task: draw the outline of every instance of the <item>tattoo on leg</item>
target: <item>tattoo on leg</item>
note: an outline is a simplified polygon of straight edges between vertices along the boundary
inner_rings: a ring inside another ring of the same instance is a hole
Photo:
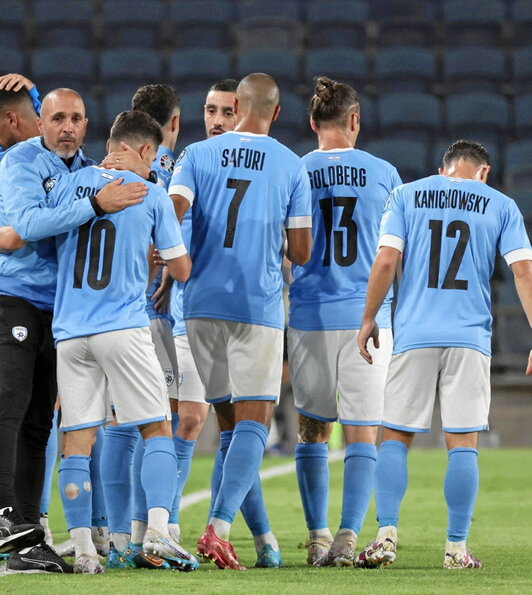
[[[303,442],[314,442],[319,435],[325,433],[330,426],[330,422],[313,419],[302,415],[299,421],[299,439]]]

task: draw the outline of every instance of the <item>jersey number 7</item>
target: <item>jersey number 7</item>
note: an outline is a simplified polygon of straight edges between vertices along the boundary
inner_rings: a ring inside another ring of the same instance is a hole
[[[250,180],[233,179],[229,177],[226,187],[235,190],[235,194],[231,200],[228,211],[225,237],[224,242],[224,247],[229,248],[233,248],[239,209],[245,194],[251,182]]]

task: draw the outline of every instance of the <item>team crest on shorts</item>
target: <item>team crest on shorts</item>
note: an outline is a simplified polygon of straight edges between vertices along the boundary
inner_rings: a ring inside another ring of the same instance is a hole
[[[44,188],[47,193],[51,192],[55,186],[56,182],[56,180],[52,178],[47,178],[43,183]]]
[[[175,374],[173,369],[169,368],[165,368],[164,371],[164,375],[167,386],[172,386],[175,380]]]
[[[20,342],[22,342],[26,339],[28,335],[28,331],[26,327],[20,326],[16,326],[12,328],[12,334],[14,338]]]
[[[169,172],[173,172],[175,161],[171,156],[167,154],[163,154],[160,159],[160,164],[163,169]]]

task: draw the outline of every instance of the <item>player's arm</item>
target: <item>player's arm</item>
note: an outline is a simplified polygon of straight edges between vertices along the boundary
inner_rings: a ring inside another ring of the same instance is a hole
[[[0,76],[0,90],[12,91],[17,92],[24,88],[28,91],[34,107],[35,112],[40,116],[41,104],[39,97],[39,93],[36,86],[29,78],[17,73],[11,73]]]
[[[171,198],[176,216],[181,225],[185,214],[193,203],[195,197],[196,189],[194,170],[194,150],[187,147],[180,155],[177,160],[168,189],[168,194]]]
[[[520,260],[512,264],[511,267],[514,277],[515,286],[521,303],[530,325],[532,328],[532,260]],[[526,375],[532,375],[532,349],[529,355],[527,368],[526,369]]]
[[[286,229],[287,239],[287,245],[286,256],[291,262],[297,265],[304,265],[310,260],[312,248],[312,237],[311,228],[307,227],[302,228],[290,228]]]
[[[293,263],[297,265],[304,265],[310,260],[312,248],[312,221],[311,190],[306,168],[301,162],[301,167],[294,179],[285,223],[287,241],[286,256]]]
[[[191,206],[191,201],[186,197],[180,194],[176,194],[175,192],[169,195],[174,207],[174,211],[177,218],[180,224],[182,223],[185,214]]]
[[[2,226],[0,229],[0,253],[4,253],[16,251],[27,244],[22,240],[17,232],[10,226]]]
[[[176,258],[166,259],[168,270],[172,278],[175,280],[183,283],[187,281],[190,276],[191,269],[192,267],[192,263],[188,253],[186,253]],[[162,254],[165,251],[161,251]]]

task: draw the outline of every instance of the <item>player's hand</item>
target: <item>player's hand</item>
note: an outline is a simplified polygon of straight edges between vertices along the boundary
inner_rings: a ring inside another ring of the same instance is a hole
[[[528,362],[525,374],[528,376],[532,375],[532,349],[529,354]]]
[[[146,165],[139,154],[126,143],[121,141],[120,145],[122,149],[121,151],[112,152],[107,155],[102,162],[101,166],[107,169],[125,170],[134,172],[144,179],[148,179],[150,172],[150,167]]]
[[[155,248],[154,248],[152,253],[153,263],[154,264],[158,266],[164,266],[166,265],[166,261],[161,258],[159,251]]]
[[[11,91],[17,92],[24,88],[28,91],[34,87],[34,83],[28,78],[16,73],[11,73],[0,76],[0,90]]]
[[[0,229],[0,253],[4,254],[13,252],[25,246],[27,244],[20,237],[18,233],[10,226],[2,226]]]
[[[162,277],[160,286],[154,293],[150,300],[150,301],[154,302],[154,309],[160,313],[170,313],[171,290],[173,285],[173,280],[168,271],[168,267],[164,266],[162,270]]]
[[[360,354],[369,364],[373,363],[372,357],[367,349],[368,342],[371,337],[374,347],[378,349],[380,347],[379,338],[379,327],[375,321],[371,321],[369,322],[363,322],[358,335],[357,341]]]
[[[123,184],[123,178],[118,178],[103,187],[95,196],[96,201],[99,207],[107,213],[114,213],[122,210],[128,207],[142,202],[144,196],[147,192],[147,186],[141,182],[135,182]]]

